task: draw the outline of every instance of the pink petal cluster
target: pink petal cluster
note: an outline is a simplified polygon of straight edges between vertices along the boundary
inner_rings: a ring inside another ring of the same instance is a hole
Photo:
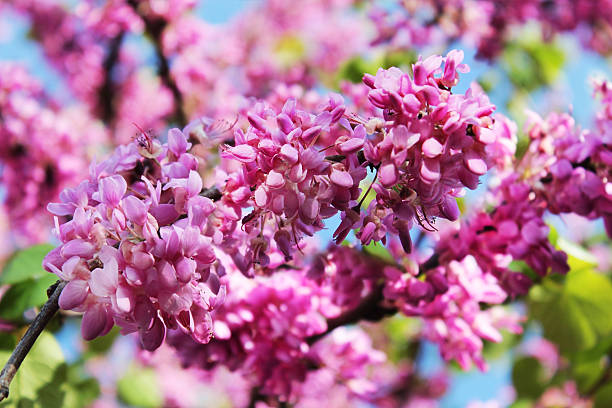
[[[100,124],[95,122],[83,108],[78,106],[62,108],[51,102],[39,83],[31,77],[25,69],[17,65],[9,64],[0,64],[0,160],[2,164],[1,181],[5,190],[3,200],[17,244],[30,244],[43,241],[49,237],[49,231],[52,224],[45,207],[47,202],[56,200],[61,190],[67,186],[75,183],[86,173],[89,160],[88,151],[92,146],[106,142],[107,134]]]
[[[314,344],[311,350],[314,362],[324,370],[331,372],[339,383],[345,384],[352,393],[365,399],[370,399],[380,391],[380,384],[372,373],[388,360],[385,353],[374,348],[371,338],[362,330],[358,328],[351,328],[339,327],[323,340]]]
[[[330,245],[325,253],[317,255],[313,260],[308,271],[308,277],[316,281],[320,285],[331,289],[327,296],[331,302],[341,308],[352,309],[358,306],[360,301],[375,289],[375,285],[383,276],[383,269],[385,265],[380,259],[372,256],[366,256],[354,248],[347,246],[340,246]]]
[[[294,100],[287,101],[279,113],[261,103],[246,115],[250,125],[245,133],[239,128],[235,133],[233,146],[225,146],[222,157],[235,160],[242,164],[240,169],[226,186],[223,199],[238,207],[252,207],[252,211],[242,219],[242,229],[252,236],[245,260],[238,262],[248,269],[254,264],[267,265],[268,260],[266,254],[270,241],[263,235],[264,225],[270,223],[276,226],[273,239],[288,261],[293,257],[294,247],[303,236],[311,236],[315,232],[324,228],[323,220],[341,212],[351,211],[359,196],[359,183],[366,175],[366,170],[358,160],[356,153],[362,148],[367,135],[362,125],[353,130],[343,116],[345,109],[341,97],[333,94],[322,111],[315,115],[299,109]],[[334,131],[335,143],[323,152],[317,140]],[[344,130],[339,125],[340,121],[345,124]]]
[[[519,317],[499,308],[482,309],[480,304],[495,305],[503,303],[507,296],[496,278],[481,269],[473,256],[469,255],[459,261],[452,261],[447,265],[436,268],[432,272],[440,276],[435,282],[444,280],[445,291],[434,298],[423,298],[416,304],[414,293],[417,289],[414,280],[410,280],[405,292],[407,295],[406,300],[399,298],[401,311],[409,315],[418,315],[424,319],[425,325],[422,336],[439,345],[442,356],[447,360],[455,359],[463,369],[469,369],[472,363],[482,370],[486,370],[486,364],[482,358],[483,340],[499,342],[503,339],[499,329],[503,328],[519,334],[522,330]]]
[[[181,333],[173,333],[168,339],[171,345],[176,348],[184,364],[205,368],[211,368],[222,364],[233,370],[238,369],[246,375],[249,380],[258,386],[261,394],[277,395],[284,399],[288,398],[293,388],[303,381],[313,361],[309,354],[310,347],[307,338],[325,331],[326,322],[322,312],[323,306],[318,295],[319,289],[299,272],[288,271],[253,280],[248,279],[239,274],[229,274],[228,296],[224,305],[215,312],[213,339],[204,347],[194,342]]]
[[[413,65],[414,79],[397,68],[380,69],[375,76],[366,74],[363,82],[371,88],[368,97],[373,105],[383,110],[384,123],[364,145],[364,157],[369,163],[377,168],[376,199],[371,203],[358,235],[364,245],[373,240],[383,240],[387,231],[400,235],[406,251],[410,251],[411,244],[408,232],[415,220],[421,225],[431,224],[430,217],[438,216],[451,220],[457,219],[459,211],[454,197],[460,196],[464,187],[476,189],[480,176],[486,173],[489,167],[487,145],[495,143],[498,139],[491,115],[495,108],[489,101],[485,94],[474,88],[469,89],[464,95],[452,93],[452,87],[458,83],[458,72],[468,72],[468,67],[462,63],[463,51],[452,50],[446,57],[432,56]]]
[[[113,37],[124,31],[129,31],[139,28],[141,22],[128,5],[122,0],[114,0],[102,3],[86,1],[70,6],[50,0],[19,0],[9,2],[13,8],[29,17],[32,21],[33,36],[39,41],[46,56],[53,66],[65,76],[68,85],[74,94],[94,109],[97,104],[97,92],[104,82],[105,70],[104,72],[105,47]]]
[[[83,312],[82,336],[89,340],[107,333],[114,324],[119,325],[124,333],[138,332],[143,349],[154,350],[161,344],[168,329],[181,329],[199,343],[208,343],[212,334],[211,311],[224,301],[225,289],[218,279],[223,270],[214,265],[216,259],[213,244],[222,238],[211,226],[215,204],[208,198],[201,196],[202,182],[195,157],[186,152],[190,146],[180,129],[171,129],[168,135],[168,143],[161,145],[144,132],[132,145],[119,147],[110,158],[99,164],[91,166],[89,179],[73,189],[66,189],[60,196],[61,202],[49,204],[49,210],[66,221],[60,224],[56,217],[56,229],[62,244],[45,257],[44,267],[68,283],[58,301],[63,309]]]
[[[611,91],[609,82],[604,81],[596,83],[596,92],[603,96],[604,109],[597,116],[597,130],[579,130],[570,114],[550,114],[545,120],[532,113],[529,127],[530,145],[524,161],[530,172],[535,191],[545,200],[548,210],[553,213],[575,213],[590,219],[603,218],[608,235],[612,237],[612,171],[612,117],[610,113]]]
[[[541,23],[544,39],[549,39],[557,33],[575,32],[584,45],[602,54],[609,54],[612,50],[610,46],[612,20],[608,0],[565,0],[550,2],[545,2],[538,0],[446,0],[406,1],[397,1],[396,7],[381,7],[375,4],[370,11],[370,17],[376,27],[377,32],[373,44],[386,44],[392,49],[412,49],[440,43],[450,44],[455,40],[462,40],[476,47],[480,57],[492,60],[502,52],[506,43],[512,40],[514,29],[535,21]]]
[[[506,291],[511,295],[526,294],[533,283],[527,275],[509,270],[510,263],[514,260],[524,260],[539,276],[545,276],[548,272],[565,273],[569,270],[567,263],[567,255],[563,252],[555,249],[549,241],[549,228],[543,220],[545,206],[532,193],[529,185],[516,179],[516,175],[512,174],[505,179],[497,191],[500,203],[493,212],[479,211],[464,221],[460,225],[444,234],[436,246],[436,252],[440,254],[440,260],[443,264],[455,259],[460,259],[468,255],[474,256],[481,268],[499,279]]]

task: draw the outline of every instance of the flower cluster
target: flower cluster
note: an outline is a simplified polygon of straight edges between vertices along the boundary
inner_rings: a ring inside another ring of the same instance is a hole
[[[524,172],[528,172],[536,193],[544,199],[547,205],[547,209],[553,213],[575,213],[590,219],[603,218],[609,236],[612,236],[612,173],[610,169],[612,165],[612,135],[609,130],[612,119],[610,112],[611,91],[609,82],[604,81],[596,83],[596,93],[603,95],[604,109],[597,115],[597,129],[592,131],[579,129],[575,124],[573,118],[567,114],[551,114],[544,120],[533,112],[529,126],[530,145],[523,161]]]
[[[415,218],[420,225],[427,217],[440,216],[453,220],[459,216],[455,198],[464,187],[475,188],[480,177],[507,152],[508,130],[493,121],[494,107],[476,87],[458,96],[451,91],[458,81],[458,72],[466,72],[462,52],[452,51],[445,57],[431,57],[414,64],[414,79],[394,68],[364,78],[372,111],[383,115],[365,120],[347,113],[342,97],[332,94],[314,114],[300,108],[295,99],[288,99],[278,110],[262,101],[249,110],[234,131],[234,140],[221,147],[221,164],[215,171],[216,184],[224,186],[213,195],[204,193],[199,161],[191,152],[187,136],[205,150],[208,142],[206,121],[192,122],[184,132],[172,128],[163,146],[143,132],[133,144],[121,147],[107,160],[91,167],[89,180],[61,194],[61,202],[48,206],[56,216],[69,218],[56,229],[63,244],[48,256],[44,266],[68,282],[60,300],[61,308],[84,311],[83,334],[88,340],[104,333],[115,323],[126,332],[138,332],[144,349],[155,349],[161,344],[167,330],[180,329],[198,343],[206,343],[214,333],[216,339],[205,349],[202,364],[221,361],[232,368],[241,349],[256,363],[259,352],[250,353],[254,339],[261,339],[263,349],[269,350],[271,336],[282,335],[274,351],[299,360],[308,347],[307,338],[326,330],[318,308],[313,305],[315,293],[326,305],[328,314],[358,307],[363,299],[377,300],[385,279],[384,297],[392,306],[408,305],[418,309],[447,295],[449,284],[444,272],[430,270],[425,281],[392,272],[381,260],[362,256],[350,247],[334,247],[308,267],[293,255],[306,249],[302,238],[324,228],[323,220],[340,213],[342,221],[334,236],[339,243],[354,227],[361,242],[386,241],[387,232],[397,235],[406,253],[411,249],[409,230]],[[253,278],[255,270],[273,272],[289,261],[287,268],[307,271],[271,275],[270,282],[226,279],[232,290],[232,302],[247,302],[243,310],[258,308],[277,310],[267,322],[225,310],[213,326],[210,313],[222,300],[226,291],[219,279],[229,267]],[[306,325],[297,327],[293,343],[277,326],[298,314],[300,307],[306,314]],[[365,212],[360,208],[370,189],[363,194],[359,184],[366,179],[368,167],[377,171],[372,184],[376,197]],[[269,284],[311,288],[312,294],[265,289]],[[290,383],[267,385],[268,393],[289,395]],[[277,306],[296,301],[295,309]],[[271,378],[269,373],[261,371],[258,378]],[[278,90],[276,98],[293,90]],[[241,330],[257,336],[240,335]],[[218,199],[217,206],[207,196]],[[304,377],[302,370],[294,378]]]
[[[234,145],[226,147],[221,156],[239,161],[243,165],[226,186],[224,193],[233,204],[243,207],[253,206],[253,210],[242,219],[242,228],[252,235],[246,265],[258,264],[266,266],[267,262],[265,255],[269,244],[263,233],[265,223],[272,223],[277,226],[273,239],[288,261],[292,257],[294,246],[305,235],[310,235],[324,227],[323,220],[343,211],[351,211],[359,196],[359,183],[366,175],[366,170],[359,161],[356,152],[362,148],[367,135],[363,126],[359,126],[354,130],[344,121],[346,128],[339,128],[345,109],[340,96],[332,95],[325,108],[317,115],[298,109],[294,100],[287,101],[281,111],[277,112],[260,103],[246,115],[250,124],[246,132],[239,129],[235,132]],[[317,146],[320,138],[335,141],[325,153]]]
[[[323,333],[327,327],[323,312],[324,307],[318,295],[319,288],[299,271],[287,271],[267,277],[248,279],[239,274],[228,274],[228,295],[225,304],[215,312],[213,339],[205,346],[196,343],[180,332],[171,334],[168,340],[177,350],[181,359],[185,365],[211,369],[218,365],[224,365],[233,370],[240,369],[253,383],[259,385],[261,394],[278,395],[285,399],[289,397],[294,387],[301,382],[314,362],[309,355],[308,337]]]
[[[398,2],[397,7],[384,8],[377,6],[371,7],[370,16],[376,27],[377,33],[373,43],[378,44],[384,43],[393,48],[415,48],[437,43],[450,43],[454,40],[461,39],[477,48],[479,56],[488,59],[493,59],[502,51],[504,46],[512,37],[513,27],[520,26],[532,21],[537,21],[541,24],[544,37],[548,39],[557,33],[576,31],[584,45],[602,54],[609,54],[612,50],[610,46],[610,30],[612,22],[607,0],[592,1],[588,0],[543,2],[539,0],[505,0],[501,1],[481,0],[431,0],[425,1],[403,0]]]
[[[333,374],[337,382],[348,385],[350,392],[367,400],[378,394],[381,394],[380,383],[376,377],[376,369],[380,369],[386,358],[385,353],[373,347],[372,340],[364,331],[358,328],[352,328],[339,327],[324,339],[314,344],[311,350],[311,354],[316,365],[321,368],[317,371],[326,371]],[[321,372],[314,374],[321,376]]]
[[[350,309],[357,307],[360,301],[374,290],[377,283],[383,276],[384,263],[381,259],[361,253],[354,248],[347,246],[330,245],[325,253],[315,256],[308,270],[308,277],[330,289],[329,298],[338,307]]]
[[[474,362],[482,371],[487,368],[482,356],[483,340],[499,343],[502,339],[499,329],[506,329],[516,333],[521,333],[520,318],[499,307],[492,307],[483,311],[481,304],[496,305],[503,303],[507,296],[495,277],[481,269],[473,256],[469,255],[459,261],[452,261],[446,265],[431,269],[427,274],[427,282],[423,282],[408,274],[401,275],[400,270],[390,267],[384,271],[389,278],[385,291],[385,295],[395,299],[401,311],[409,316],[421,316],[426,324],[422,334],[425,338],[439,345],[442,356],[447,360],[455,359],[463,369],[468,369]]]
[[[213,265],[216,259],[213,243],[222,239],[211,226],[216,205],[202,194],[202,181],[197,171],[197,160],[187,152],[189,145],[181,131],[172,128],[168,135],[168,143],[161,145],[144,132],[132,145],[119,147],[109,159],[90,168],[90,178],[73,189],[66,189],[60,196],[61,202],[49,204],[49,210],[59,217],[69,217],[61,225],[56,217],[56,229],[62,244],[46,256],[44,267],[68,283],[59,298],[60,308],[84,312],[82,334],[86,340],[105,334],[116,323],[124,333],[138,332],[142,346],[148,350],[156,349],[162,343],[167,329],[181,329],[199,343],[208,343],[212,334],[211,312],[223,301],[225,289],[218,279],[223,270]]]
[[[99,5],[94,2],[82,2],[71,8],[53,1],[19,0],[10,2],[14,9],[28,16],[32,21],[32,35],[39,41],[46,56],[58,71],[65,75],[68,84],[74,94],[85,101],[91,108],[95,108],[98,102],[97,93],[105,81],[104,61],[106,57],[104,45],[109,43],[112,38],[125,31],[129,31],[139,28],[140,21],[123,0],[115,0]]]
[[[445,264],[452,260],[458,260],[468,255],[474,256],[482,269],[499,279],[506,291],[511,295],[526,294],[533,282],[527,275],[508,269],[512,260],[522,260],[540,276],[545,276],[548,272],[565,273],[569,270],[566,254],[554,248],[548,239],[549,227],[543,222],[544,208],[532,193],[529,185],[516,180],[516,175],[512,175],[503,181],[497,192],[500,196],[500,203],[493,212],[479,211],[456,227],[446,232],[436,246],[436,252],[440,254],[440,262]]]
[[[296,408],[308,408],[324,403],[334,406],[352,406],[366,404],[393,407],[406,406],[405,401],[410,400],[410,407],[428,406],[446,390],[448,379],[445,373],[438,373],[430,377],[420,377],[410,364],[402,365],[399,369],[390,364],[383,352],[376,349],[368,332],[356,327],[352,328],[340,328],[312,346],[309,352],[313,361],[303,381],[292,383],[291,395],[287,398]],[[205,369],[192,365],[186,370],[169,347],[162,347],[153,354],[145,352],[139,354],[140,360],[154,369],[160,378],[166,404],[187,408],[197,404],[198,396],[207,391],[216,397],[229,400],[236,406],[246,406],[250,405],[265,406],[274,405],[275,396],[261,392],[260,385],[255,378],[246,376],[239,370],[231,372],[221,365]],[[186,391],[185,383],[190,385]],[[186,354],[182,359],[189,359]]]
[[[45,207],[47,202],[56,200],[60,191],[67,186],[75,183],[86,173],[89,160],[88,151],[93,145],[104,143],[107,135],[104,129],[90,118],[87,112],[79,107],[61,109],[48,103],[48,96],[37,81],[32,78],[24,68],[11,64],[1,64],[0,70],[0,160],[2,164],[1,181],[4,188],[3,200],[18,244],[30,244],[43,241],[49,237],[50,220]],[[87,134],[87,138],[83,138],[81,134]]]
[[[371,202],[361,228],[357,235],[363,244],[367,244],[372,240],[383,240],[387,232],[398,234],[408,253],[411,246],[408,231],[415,219],[421,226],[431,225],[430,217],[438,216],[451,220],[457,219],[459,212],[455,198],[461,194],[464,187],[477,188],[479,177],[487,172],[489,165],[487,145],[495,143],[497,138],[491,115],[495,108],[484,94],[476,88],[470,88],[464,95],[452,93],[452,87],[458,83],[458,72],[468,72],[468,67],[462,63],[464,52],[453,50],[445,57],[437,56],[421,59],[413,66],[414,79],[398,69],[379,70],[376,76],[366,74],[363,82],[371,88],[368,96],[371,103],[382,110],[384,121],[364,145],[364,159],[377,169],[377,182],[373,185],[377,198]]]
[[[425,282],[408,273],[402,274],[396,267],[387,267],[384,272],[388,276],[384,295],[394,300],[402,312],[410,316],[421,316],[425,322],[424,337],[440,346],[440,352],[446,360],[455,359],[463,369],[468,369],[473,362],[482,370],[486,370],[486,364],[482,357],[483,339],[499,343],[502,339],[499,329],[508,329],[515,333],[522,332],[519,316],[510,314],[502,308],[494,307],[483,310],[480,304],[497,305],[503,303],[507,295],[494,276],[481,269],[473,256],[469,255],[458,261],[453,261],[428,271]]]

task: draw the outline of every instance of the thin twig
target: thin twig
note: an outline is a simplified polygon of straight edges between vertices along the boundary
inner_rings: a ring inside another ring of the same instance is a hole
[[[165,86],[171,90],[175,105],[174,118],[179,127],[185,127],[187,123],[187,118],[183,108],[183,99],[182,95],[170,73],[169,61],[163,52],[162,39],[162,35],[168,23],[162,18],[149,18],[141,14],[139,8],[139,2],[136,0],[128,0],[128,3],[142,19],[145,25],[145,32],[150,36],[153,43],[158,64],[157,72]]]
[[[372,188],[377,179],[378,175],[379,169],[377,166],[374,178],[370,184],[368,188],[359,202],[356,206],[352,208],[352,209],[358,213],[360,212],[361,206],[365,200]]]
[[[9,396],[9,386],[21,364],[29,352],[35,342],[45,327],[51,320],[59,309],[58,301],[59,297],[67,282],[62,281],[58,281],[57,285],[50,296],[47,302],[42,306],[41,310],[17,345],[4,367],[0,373],[0,402]]]

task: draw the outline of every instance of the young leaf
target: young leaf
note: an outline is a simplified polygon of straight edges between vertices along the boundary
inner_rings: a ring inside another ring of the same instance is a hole
[[[525,357],[515,361],[512,371],[512,378],[513,384],[519,398],[524,398],[537,399],[543,392],[547,384],[547,380],[545,372],[539,361],[533,357]]]
[[[529,294],[529,314],[541,323],[544,332],[544,336],[558,345],[562,354],[584,350],[595,346],[599,340],[612,333],[612,284],[608,278],[589,270],[569,271],[563,285],[558,284],[547,278],[542,285],[534,287]]]
[[[33,246],[18,252],[9,260],[0,277],[0,284],[16,284],[31,279],[36,279],[50,275],[49,272],[45,271],[42,266],[42,262],[47,253],[54,249],[54,246],[47,244],[42,244]]]
[[[66,366],[60,346],[52,334],[43,332],[37,340],[16,374],[10,386],[10,394],[8,399],[0,403],[0,407],[21,407],[25,406],[35,408],[63,407],[68,405],[64,404],[65,392],[61,388],[66,379]],[[2,349],[0,353],[0,363],[4,365],[13,349]]]
[[[0,300],[0,318],[11,321],[22,321],[24,312],[33,307],[37,307],[42,305],[48,300],[46,290],[58,280],[55,275],[45,272],[46,275],[35,279],[31,278],[18,283],[9,288],[8,290]]]
[[[609,383],[597,391],[594,398],[594,403],[593,408],[609,408],[612,404],[612,383]]]
[[[143,408],[153,408],[161,406],[163,402],[163,397],[161,393],[156,375],[153,370],[135,366],[132,366],[122,378],[118,381],[117,390],[119,398],[126,404]]]

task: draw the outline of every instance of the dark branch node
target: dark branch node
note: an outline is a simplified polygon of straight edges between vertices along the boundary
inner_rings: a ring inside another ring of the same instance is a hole
[[[202,196],[210,199],[213,201],[217,201],[221,199],[222,198],[222,194],[219,189],[215,187],[211,187],[202,191],[200,194]]]

